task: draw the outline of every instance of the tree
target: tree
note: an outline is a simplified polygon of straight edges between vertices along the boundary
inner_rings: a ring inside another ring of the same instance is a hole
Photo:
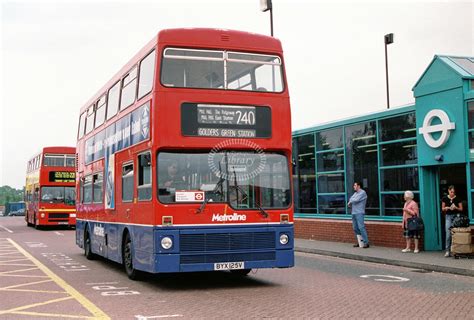
[[[15,202],[22,201],[23,199],[23,190],[19,189],[16,189],[6,185],[0,187],[0,205],[4,205],[8,202]]]

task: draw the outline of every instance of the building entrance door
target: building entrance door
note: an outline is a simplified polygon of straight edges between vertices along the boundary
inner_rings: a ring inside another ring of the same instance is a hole
[[[468,192],[467,194],[466,168],[466,164],[457,164],[453,165],[447,165],[439,167],[439,202],[439,209],[441,205],[442,198],[448,195],[448,187],[452,185],[455,187],[456,192],[456,196],[462,200],[464,213],[468,212],[467,204],[467,200]],[[440,209],[439,213],[441,237],[442,249],[446,248],[445,247],[446,232],[445,231],[445,217],[441,213],[441,209]]]
[[[468,212],[467,201],[466,168],[466,164],[456,164],[452,165],[426,166],[421,167],[420,180],[420,204],[421,214],[425,223],[424,238],[424,249],[430,251],[445,250],[445,218],[441,211],[441,200],[447,194],[447,190],[450,185],[455,185],[456,193],[463,201],[464,212]]]

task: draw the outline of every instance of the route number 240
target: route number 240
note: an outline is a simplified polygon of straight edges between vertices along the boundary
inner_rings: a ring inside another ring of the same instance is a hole
[[[255,125],[256,121],[255,111],[242,111],[238,110],[240,111],[236,111],[237,116],[238,116],[237,120],[237,124],[240,125]]]

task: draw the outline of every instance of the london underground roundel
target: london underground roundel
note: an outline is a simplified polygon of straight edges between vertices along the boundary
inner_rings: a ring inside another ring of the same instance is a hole
[[[448,140],[450,135],[450,131],[455,129],[455,123],[451,122],[446,112],[442,110],[438,109],[434,109],[429,112],[426,115],[423,122],[423,126],[419,129],[419,133],[422,134],[425,141],[431,148],[438,148],[444,145]],[[438,118],[441,122],[440,124],[432,125],[432,123],[435,118]],[[437,133],[440,132],[441,134],[438,139],[433,138],[433,133]]]

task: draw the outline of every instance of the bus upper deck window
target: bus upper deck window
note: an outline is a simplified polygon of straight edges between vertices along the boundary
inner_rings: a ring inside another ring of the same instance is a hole
[[[136,66],[123,78],[122,83],[122,88],[120,104],[120,109],[122,110],[128,107],[134,103],[135,101],[136,95],[137,73],[137,68]]]
[[[108,100],[107,113],[106,118],[107,120],[111,118],[117,113],[119,104],[120,94],[120,81],[119,81],[110,89],[108,93],[108,97],[107,102]]]
[[[139,77],[138,100],[145,95],[150,92],[153,86],[153,81],[155,65],[155,58],[156,56],[155,51],[153,51],[145,58],[144,58],[140,64]]]
[[[224,53],[219,51],[184,49],[177,49],[169,48],[165,50],[164,55],[161,77],[163,85],[171,87],[211,88],[218,88],[224,84]]]
[[[105,120],[106,102],[106,95],[104,94],[97,102],[97,106],[95,123],[95,127],[97,127],[103,124]]]
[[[85,112],[80,115],[79,123],[78,134],[78,139],[82,138],[84,134],[85,126],[86,112]]]
[[[282,65],[281,60],[278,56],[272,55],[218,51],[185,49],[167,48],[164,53],[162,70],[161,71],[161,81],[164,86],[171,87],[204,88],[255,91],[283,92]]]
[[[94,127],[95,115],[94,105],[91,105],[87,111],[86,126],[86,134],[92,131]]]

